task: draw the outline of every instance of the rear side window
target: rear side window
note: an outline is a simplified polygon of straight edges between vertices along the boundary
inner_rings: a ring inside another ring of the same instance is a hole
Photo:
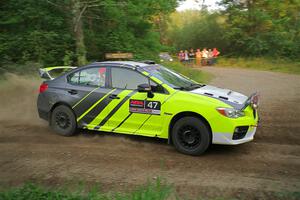
[[[117,67],[111,69],[112,77],[112,86],[113,88],[128,89],[133,90],[137,89],[137,87],[138,85],[148,83],[148,81],[147,77],[144,76],[135,71],[127,69],[121,68],[117,68]]]
[[[68,76],[68,82],[72,84],[86,86],[105,87],[106,77],[106,68],[104,67],[97,67],[93,68],[90,68],[81,70],[74,73]]]

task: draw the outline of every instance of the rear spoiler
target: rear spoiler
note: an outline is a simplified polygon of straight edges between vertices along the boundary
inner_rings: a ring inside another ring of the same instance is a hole
[[[56,77],[51,76],[51,73],[49,72],[53,71],[62,70],[62,74],[63,73],[70,70],[77,68],[78,67],[68,66],[54,66],[56,67],[52,67],[40,68],[39,70],[39,74],[41,78],[49,80],[52,80]]]
[[[259,94],[260,93],[256,92],[254,93],[248,97],[248,98],[245,102],[241,109],[239,110],[245,110],[250,104],[253,109],[257,109],[259,105]]]

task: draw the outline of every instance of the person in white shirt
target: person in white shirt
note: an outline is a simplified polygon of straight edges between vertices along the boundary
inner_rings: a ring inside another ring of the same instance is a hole
[[[207,57],[208,59],[208,52],[206,48],[204,48],[202,52],[202,57],[206,59]]]
[[[203,58],[201,63],[204,67],[205,66],[207,65],[208,53],[208,52],[206,48],[204,48],[202,52],[202,58]]]
[[[189,60],[189,54],[187,50],[185,50],[184,55],[184,62],[187,64]]]

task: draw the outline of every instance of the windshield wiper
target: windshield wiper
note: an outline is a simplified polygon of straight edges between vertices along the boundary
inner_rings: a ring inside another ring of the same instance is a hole
[[[198,84],[192,83],[191,82],[190,86],[187,86],[183,87],[185,86],[178,87],[174,87],[174,89],[183,90],[190,91],[191,90],[205,86],[205,85]]]
[[[188,87],[174,87],[174,89],[183,90],[189,91],[187,90],[191,89]]]
[[[198,84],[195,83],[192,83],[190,87],[195,88],[199,88],[205,86],[203,83],[203,85],[201,84],[196,83]]]

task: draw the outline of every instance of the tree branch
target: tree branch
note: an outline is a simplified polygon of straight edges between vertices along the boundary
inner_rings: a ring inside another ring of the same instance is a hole
[[[74,30],[74,32],[77,32],[79,22],[81,19],[83,14],[87,8],[88,7],[86,3],[85,5],[82,10],[81,10],[79,15],[76,20]]]

